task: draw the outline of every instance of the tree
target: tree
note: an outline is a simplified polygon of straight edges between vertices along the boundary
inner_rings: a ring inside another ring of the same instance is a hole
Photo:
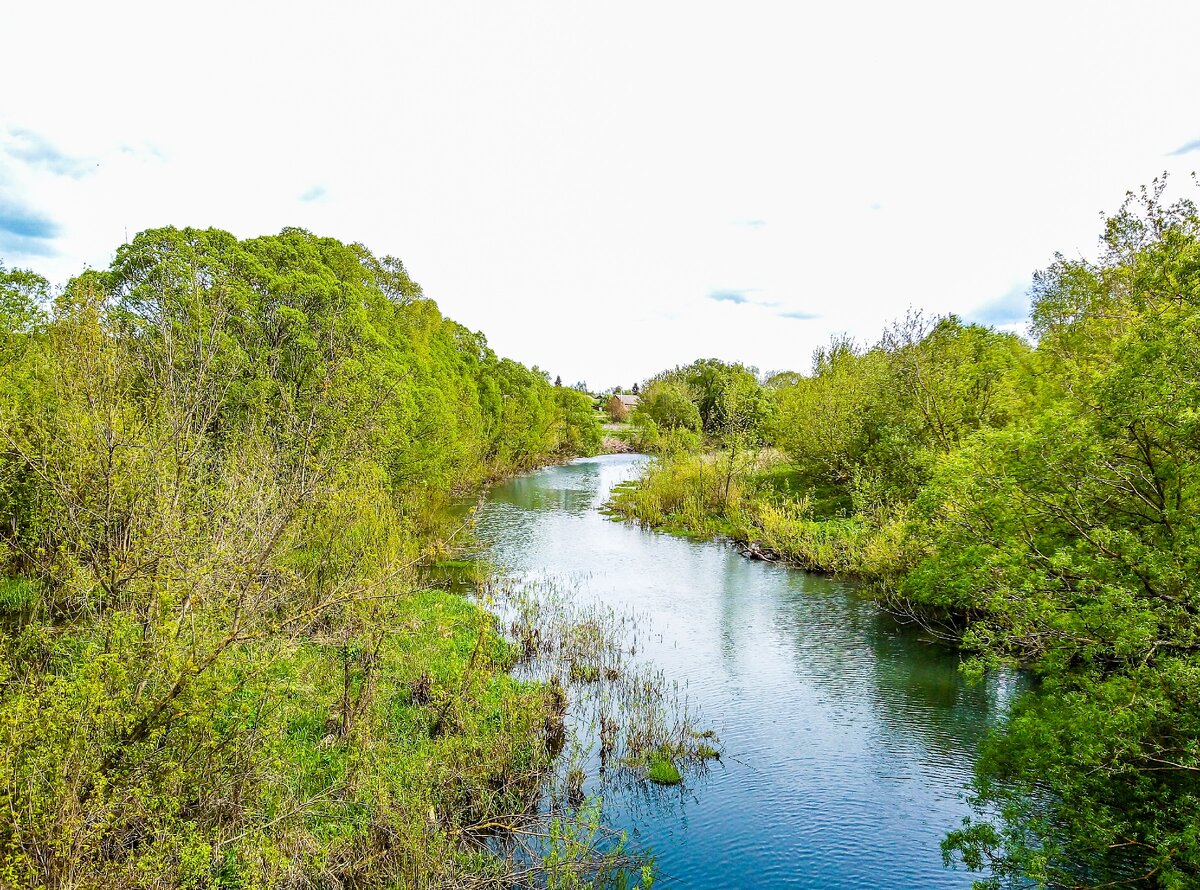
[[[651,418],[660,429],[669,430],[683,428],[699,432],[702,423],[699,411],[694,403],[686,386],[677,380],[668,379],[654,382],[648,386],[637,407],[637,411]]]
[[[848,339],[838,339],[815,353],[813,376],[801,378],[777,391],[778,412],[772,433],[775,444],[784,449],[805,475],[816,484],[848,486],[867,459],[873,443],[878,441],[890,388],[885,358],[878,352],[861,352]]]
[[[485,479],[597,447],[599,434],[588,396],[553,386],[542,372],[496,357],[481,336],[443,317],[395,260],[298,229],[244,241],[219,230],[162,228],[141,233],[118,250],[110,267],[75,277],[50,309],[46,280],[18,270],[0,272],[0,872],[18,886],[305,886],[322,882],[368,886],[453,885],[461,834],[483,818],[521,811],[551,757],[540,736],[547,705],[543,690],[514,684],[502,672],[509,656],[489,614],[460,598],[425,590],[415,566],[445,554],[455,496]]]
[[[50,299],[50,289],[48,281],[43,277],[29,270],[7,269],[0,262],[0,334],[27,332],[36,324],[44,319],[44,310]]]
[[[982,818],[949,837],[947,851],[1005,881],[1036,873],[1049,886],[1185,887],[1200,880],[1200,840],[1196,832],[1196,804],[1200,796],[1200,622],[1200,549],[1200,449],[1195,411],[1200,402],[1200,218],[1190,201],[1164,206],[1159,184],[1131,198],[1107,223],[1100,261],[1059,259],[1035,280],[1033,316],[1039,339],[1029,409],[1003,429],[980,431],[940,464],[922,501],[922,559],[900,589],[916,605],[943,604],[971,617],[964,640],[982,666],[1020,659],[1041,677],[1041,689],[1022,698],[1004,729],[986,745],[975,790]]]
[[[46,319],[45,308],[50,303],[50,289],[48,281],[43,277],[29,270],[7,269],[0,263],[0,370],[4,368],[19,357],[29,345],[31,339],[43,325]]]
[[[723,489],[723,505],[728,509],[732,482],[740,467],[740,463],[745,457],[760,441],[759,435],[763,411],[762,404],[763,394],[761,388],[753,377],[748,375],[733,375],[722,392],[720,438],[725,450],[725,471]]]
[[[625,404],[615,392],[606,402],[605,409],[613,423],[625,422],[629,414],[629,410]]]
[[[723,395],[726,388],[735,381],[749,381],[758,387],[757,378],[753,370],[738,364],[729,364],[716,359],[702,359],[691,364],[664,372],[653,378],[649,383],[673,381],[684,386],[700,415],[703,432],[711,436],[718,435],[723,421]],[[759,405],[766,413],[766,400],[759,400]]]
[[[555,393],[563,420],[563,430],[560,436],[559,448],[562,453],[573,455],[593,455],[599,453],[603,444],[603,436],[592,403],[591,396],[569,388],[558,388]]]

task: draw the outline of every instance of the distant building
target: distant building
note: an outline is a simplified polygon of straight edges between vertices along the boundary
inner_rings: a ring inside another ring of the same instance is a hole
[[[631,394],[617,393],[610,396],[605,405],[605,409],[610,417],[615,422],[625,421],[629,414],[639,403],[639,397]]]

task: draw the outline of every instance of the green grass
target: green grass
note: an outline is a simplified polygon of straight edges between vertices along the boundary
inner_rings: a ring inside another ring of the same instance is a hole
[[[306,641],[266,679],[278,704],[282,730],[274,750],[277,773],[288,781],[266,792],[258,804],[267,816],[279,816],[294,808],[297,800],[319,800],[305,818],[305,830],[326,849],[365,848],[376,842],[372,825],[385,825],[392,839],[444,858],[448,869],[466,867],[454,840],[457,827],[486,821],[499,815],[527,810],[551,761],[541,736],[549,702],[543,684],[517,680],[507,672],[519,650],[500,635],[494,616],[458,595],[438,589],[414,592],[398,604],[394,630],[384,639],[374,671],[376,687],[367,712],[356,719],[352,740],[340,737],[338,721],[345,649]],[[376,766],[368,780],[361,771],[367,760]]]
[[[601,678],[601,671],[599,666],[580,662],[572,662],[569,669],[569,683],[597,683]]]
[[[817,520],[833,519],[849,515],[853,510],[853,504],[845,487],[820,483],[795,465],[786,463],[779,463],[749,474],[746,487],[752,493],[753,499],[779,505],[804,501],[808,506],[807,512],[810,518]]]
[[[723,536],[739,542],[755,542],[778,553],[791,565],[814,571],[870,578],[894,577],[903,566],[906,556],[903,550],[904,513],[898,512],[883,518],[848,515],[847,495],[834,489],[808,486],[801,471],[784,463],[735,474],[726,493],[719,455],[681,455],[660,459],[637,481],[616,486],[604,510],[607,516],[636,522],[675,535],[701,541]]]
[[[659,751],[648,756],[646,774],[648,780],[656,784],[665,785],[676,785],[682,783],[682,775],[671,758],[667,753]]]
[[[0,615],[18,613],[32,606],[38,599],[39,595],[37,583],[31,580],[16,578],[0,578]]]

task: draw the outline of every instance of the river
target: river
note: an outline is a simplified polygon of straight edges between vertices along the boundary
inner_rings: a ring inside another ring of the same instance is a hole
[[[964,796],[980,737],[1012,697],[1012,679],[971,687],[959,676],[958,656],[881,613],[849,583],[743,558],[729,544],[693,542],[610,520],[597,511],[613,485],[636,476],[646,458],[634,455],[608,455],[541,470],[496,486],[478,513],[478,536],[489,546],[492,562],[521,577],[568,577],[584,596],[639,612],[650,630],[646,656],[685,688],[688,701],[723,741],[723,758],[706,772],[670,789],[638,784],[605,790],[606,821],[628,831],[633,846],[654,853],[662,888],[886,888],[890,890],[970,887],[970,875],[943,867],[938,843],[969,812]]]

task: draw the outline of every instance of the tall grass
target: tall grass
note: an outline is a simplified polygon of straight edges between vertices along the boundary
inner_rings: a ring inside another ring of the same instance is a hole
[[[618,486],[607,506],[610,514],[637,521],[647,526],[703,537],[731,533],[741,515],[744,492],[744,478],[734,478],[727,489],[721,468],[712,455],[682,454],[658,459],[641,479]]]
[[[606,508],[609,515],[673,533],[705,539],[724,536],[793,565],[812,571],[877,578],[891,577],[899,573],[911,558],[905,533],[906,515],[902,508],[878,509],[868,514],[832,515],[831,498],[816,499],[792,475],[778,454],[766,452],[734,468],[731,479],[725,454],[673,455],[658,459],[641,479],[616,487]]]

